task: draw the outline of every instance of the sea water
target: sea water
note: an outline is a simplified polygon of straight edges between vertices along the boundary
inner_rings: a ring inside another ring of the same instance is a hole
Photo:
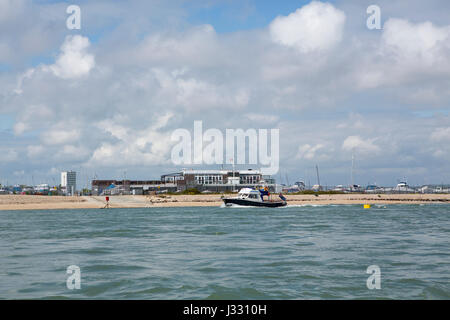
[[[0,299],[310,299],[450,299],[450,205],[427,205],[398,205],[376,206],[366,209],[359,205],[296,206],[281,208],[227,208],[213,207],[191,208],[167,208],[0,211]],[[379,289],[369,289],[374,275],[366,272],[369,266],[379,267],[378,279]],[[79,290],[70,285],[73,267],[79,268],[78,278]]]

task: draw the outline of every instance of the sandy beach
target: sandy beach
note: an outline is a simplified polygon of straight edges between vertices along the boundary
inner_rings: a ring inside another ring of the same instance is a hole
[[[347,204],[411,204],[444,203],[450,204],[450,194],[382,194],[378,195],[358,194],[335,194],[333,195],[285,195],[288,201],[288,205],[310,205]],[[104,208],[106,203],[105,197],[101,196],[68,197],[60,196],[13,195],[12,195],[0,195],[0,210],[28,210],[51,209],[71,209],[94,208]],[[110,196],[109,204],[111,208],[132,208],[155,207],[184,207],[207,206],[219,206],[222,204],[221,195],[215,194],[210,195],[171,195],[149,196]]]

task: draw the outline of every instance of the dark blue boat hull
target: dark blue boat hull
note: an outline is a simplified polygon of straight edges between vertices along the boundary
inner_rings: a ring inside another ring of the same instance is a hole
[[[224,198],[226,199],[222,199],[227,206],[235,204],[236,205],[244,206],[263,207],[282,207],[287,205],[286,201],[266,201],[260,202],[256,201],[252,201],[244,199],[228,198]]]

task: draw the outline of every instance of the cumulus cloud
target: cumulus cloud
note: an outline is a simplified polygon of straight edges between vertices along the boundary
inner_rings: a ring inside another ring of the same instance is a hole
[[[380,151],[380,149],[374,142],[375,139],[367,139],[365,140],[358,136],[348,136],[344,141],[342,145],[342,149],[346,151],[354,151],[354,150],[358,151],[362,153],[376,153]]]
[[[287,16],[279,16],[269,26],[271,36],[274,42],[290,47],[295,47],[299,52],[306,53],[325,50],[332,48],[341,41],[343,34],[343,30],[346,18],[345,13],[328,3],[314,1],[309,4],[302,7]]]
[[[435,129],[431,135],[431,139],[435,141],[450,141],[450,127],[446,127],[448,128],[439,128]]]
[[[168,156],[172,144],[169,132],[162,130],[173,116],[172,114],[168,113],[158,118],[149,126],[143,130],[133,130],[117,124],[111,119],[105,120],[98,123],[98,127],[111,135],[116,139],[115,142],[105,142],[95,149],[88,163],[89,166],[107,165],[113,167],[120,167],[132,165],[155,165],[169,162]]]
[[[52,119],[54,115],[50,107],[45,106],[47,105],[35,104],[31,104],[23,107],[18,117],[13,129],[16,135],[20,135],[27,131],[34,129],[40,128],[42,124],[48,124]]]
[[[218,84],[191,76],[187,73],[174,70],[171,72],[160,68],[152,69],[152,75],[161,87],[157,97],[165,101],[163,103],[190,109],[191,110],[196,109],[227,108],[241,108],[246,106],[249,101],[249,93],[243,88],[238,88]]]
[[[365,88],[375,88],[383,86],[397,86],[421,81],[426,77],[450,75],[450,25],[439,27],[430,22],[413,23],[405,19],[389,18],[384,25],[375,55],[366,55],[363,67],[358,70],[358,86]],[[412,97],[411,101],[423,100],[434,101],[438,100],[437,96],[445,96],[449,95],[440,89],[436,91],[435,84],[431,89],[428,81],[421,84],[420,89],[409,93],[405,98]]]
[[[385,47],[384,50],[388,51],[392,50],[397,61],[404,62],[414,62],[423,67],[430,66],[449,60],[445,58],[443,49],[450,49],[447,42],[450,41],[450,26],[440,27],[434,26],[431,22],[427,22],[414,24],[406,20],[391,18],[384,25],[382,37],[382,41]]]
[[[305,159],[310,160],[315,158],[316,156],[316,152],[320,149],[324,148],[324,145],[320,144],[318,144],[314,146],[308,145],[310,144],[304,144],[306,145],[301,145],[298,150],[298,152],[296,156],[297,159]]]
[[[58,159],[70,159],[71,161],[78,160],[83,160],[90,155],[90,152],[86,147],[82,146],[77,146],[69,144],[67,144],[62,147],[62,149],[59,149],[55,156]]]
[[[20,135],[21,134],[27,130],[27,125],[23,122],[17,122],[16,124],[15,122],[14,129],[13,127],[14,131],[14,132],[16,135]]]
[[[43,4],[38,4],[31,0],[0,0],[0,63],[5,64],[12,68],[17,67],[29,66],[32,59],[37,55],[47,55],[48,50],[54,50],[54,45],[58,43],[58,37],[64,33],[65,28],[61,27],[66,15],[60,14],[64,9],[64,5],[51,3]]]
[[[17,86],[15,90],[14,89],[14,93],[19,94],[20,94],[23,92],[22,88],[23,82],[27,79],[31,79],[35,71],[34,67],[24,72],[23,74],[19,75],[17,82]]]
[[[189,28],[181,33],[160,32],[152,34],[145,38],[139,45],[136,51],[127,52],[140,62],[156,61],[160,62],[169,61],[176,61],[182,63],[208,64],[212,60],[208,59],[199,59],[199,57],[207,57],[213,54],[220,54],[216,49],[220,46],[218,38],[213,26],[207,24]]]
[[[73,36],[67,36],[61,47],[61,52],[54,64],[47,67],[54,75],[63,79],[75,79],[87,75],[95,65],[95,60],[93,55],[88,53],[87,51],[90,45],[89,38],[78,35]]]
[[[48,130],[43,133],[41,137],[42,137],[43,142],[48,145],[53,145],[64,144],[74,142],[78,140],[80,136],[80,132],[78,130],[74,129],[51,129],[53,130]]]

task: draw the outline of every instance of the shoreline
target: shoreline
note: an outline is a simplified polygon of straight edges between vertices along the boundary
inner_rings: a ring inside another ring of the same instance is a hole
[[[361,205],[366,204],[375,205],[404,204],[430,204],[435,203],[446,204],[450,204],[450,194],[333,194],[329,195],[285,195],[289,205]],[[0,195],[0,211],[13,210],[41,210],[64,209],[97,209],[105,207],[106,203],[104,196],[87,196],[75,197],[53,196],[19,195]],[[222,203],[220,194],[213,194],[211,195],[203,194],[201,195],[161,195],[157,196],[143,195],[110,196],[110,208],[135,208],[188,207],[220,207]]]

